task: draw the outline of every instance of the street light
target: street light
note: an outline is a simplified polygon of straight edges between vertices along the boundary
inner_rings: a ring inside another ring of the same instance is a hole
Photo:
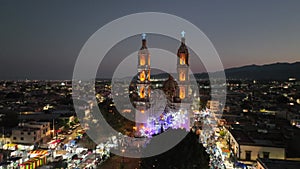
[[[123,149],[121,150],[122,154],[122,158],[121,169],[124,169],[124,157],[125,149]]]
[[[95,145],[95,155],[94,153],[95,157],[94,155],[95,160],[94,158],[95,161],[96,162],[97,157],[97,145]],[[95,162],[95,165],[96,165],[96,163]]]

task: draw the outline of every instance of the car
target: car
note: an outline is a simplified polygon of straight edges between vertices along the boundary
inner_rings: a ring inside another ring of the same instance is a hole
[[[58,138],[61,140],[62,141],[66,139],[66,136],[62,136]]]
[[[63,160],[63,157],[61,156],[56,156],[53,160],[54,162],[58,162]]]

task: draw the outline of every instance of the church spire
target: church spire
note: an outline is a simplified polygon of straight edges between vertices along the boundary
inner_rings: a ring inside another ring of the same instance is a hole
[[[185,33],[187,32],[183,31],[181,33],[181,44],[178,50],[177,54],[178,58],[180,58],[178,62],[178,64],[182,65],[186,64],[188,67],[189,63],[188,61],[189,59],[189,54],[188,49],[185,43]]]
[[[142,35],[142,45],[141,49],[147,49],[146,40],[146,35],[144,32]]]
[[[181,33],[181,43],[184,44],[185,44],[185,33],[187,32],[183,31]]]

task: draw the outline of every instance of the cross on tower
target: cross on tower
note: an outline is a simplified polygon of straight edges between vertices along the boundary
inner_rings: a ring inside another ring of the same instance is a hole
[[[142,39],[146,39],[146,34],[144,32],[142,35]]]
[[[186,32],[184,31],[182,31],[181,34],[182,37],[184,37]]]

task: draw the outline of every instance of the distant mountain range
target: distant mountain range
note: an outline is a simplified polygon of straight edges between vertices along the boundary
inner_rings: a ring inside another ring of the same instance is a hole
[[[291,77],[293,77],[299,80],[300,78],[300,62],[297,62],[293,63],[278,63],[263,65],[251,65],[240,67],[234,68],[230,68],[225,70],[226,78],[229,79],[233,79],[254,80],[286,80]],[[208,73],[198,73],[194,75],[197,79],[204,79],[208,77]],[[214,73],[218,73],[220,72],[216,72]]]
[[[245,66],[226,69],[225,70],[226,79],[233,80],[283,80],[287,80],[292,77],[298,79],[296,80],[300,80],[300,60],[299,62],[289,63],[276,63],[261,65],[249,65]],[[159,71],[159,69],[156,73],[155,70],[151,70],[151,77],[155,79],[166,79],[170,76],[169,75],[168,73],[158,73],[162,71]],[[205,73],[195,73],[194,76],[197,79],[208,79],[208,75],[205,71]],[[95,79],[100,80],[105,80],[110,81],[112,77],[98,77]],[[131,77],[123,77],[119,79],[128,80],[132,80]],[[212,74],[217,76],[218,77],[219,72],[213,72]],[[174,78],[178,75],[175,73],[170,73]],[[15,80],[19,80],[21,81],[26,79],[18,78],[13,79]],[[5,77],[4,79],[0,79],[5,81]],[[56,81],[60,81],[62,80],[58,80]],[[6,79],[8,80],[11,78]],[[49,80],[51,79],[46,79]]]
[[[296,80],[300,80],[300,62],[297,62],[293,63],[277,63],[262,65],[249,65],[240,67],[225,69],[225,71],[226,79],[233,80],[283,80],[287,80],[292,77],[298,79]],[[169,75],[168,73],[153,73],[155,74],[151,74],[151,77],[155,79],[167,79]],[[208,74],[206,73],[195,73],[194,76],[197,79],[208,79]],[[219,72],[213,72],[212,74],[217,76],[218,77]],[[177,75],[173,73],[170,74],[174,77],[178,76]],[[128,79],[130,80],[132,78],[127,77],[123,79]]]

